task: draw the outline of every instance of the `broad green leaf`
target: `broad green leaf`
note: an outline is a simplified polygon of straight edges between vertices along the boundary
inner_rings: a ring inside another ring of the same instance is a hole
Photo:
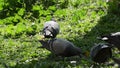
[[[22,8],[18,11],[18,15],[23,16],[25,12],[25,10],[26,9]]]

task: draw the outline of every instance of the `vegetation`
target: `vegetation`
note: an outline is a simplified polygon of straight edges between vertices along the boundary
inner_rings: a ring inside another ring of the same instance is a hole
[[[41,39],[41,35],[38,34],[40,33],[41,34],[44,22],[52,19],[53,18],[59,23],[61,28],[60,33],[57,37],[66,39],[72,42],[77,46],[81,48],[84,52],[89,52],[94,43],[98,43],[102,41],[97,40],[96,37],[101,35],[104,34],[120,31],[119,23],[120,19],[119,14],[120,16],[120,7],[119,0],[115,0],[115,1],[111,0],[108,2],[104,0],[0,0],[0,51],[0,68],[51,68],[73,68],[71,67],[79,68],[100,67],[105,67],[112,68],[106,64],[98,64],[98,65],[92,61],[91,61],[90,57],[84,58],[77,58],[77,63],[73,63],[69,61],[58,58],[53,59],[54,56],[51,56],[51,53],[45,49],[43,49],[37,48],[42,45],[38,42],[35,41]],[[69,58],[72,60],[76,60],[74,57]],[[119,57],[119,55],[114,54],[114,55]],[[112,62],[111,58],[109,62]]]

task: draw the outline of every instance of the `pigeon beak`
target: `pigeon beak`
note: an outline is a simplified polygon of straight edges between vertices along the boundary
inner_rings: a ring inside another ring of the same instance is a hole
[[[41,38],[43,40],[46,38],[42,35]]]
[[[101,40],[105,41],[109,39],[107,37],[103,37]]]
[[[100,38],[102,37],[97,37],[97,39],[105,41],[109,39],[106,37]]]

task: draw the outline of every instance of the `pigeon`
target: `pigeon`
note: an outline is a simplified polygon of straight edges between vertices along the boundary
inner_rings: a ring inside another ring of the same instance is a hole
[[[38,41],[42,44],[41,48],[45,48],[53,53],[54,55],[64,57],[78,56],[82,57],[84,53],[82,53],[82,50],[78,47],[77,47],[72,43],[64,39],[56,38],[52,39],[46,40],[40,40]]]
[[[100,37],[97,38],[104,41],[105,41],[110,44],[111,44],[115,47],[118,48],[119,52],[120,50],[120,32],[115,32],[117,33],[106,34],[108,35],[103,35]]]
[[[104,43],[100,43],[96,44],[92,47],[90,52],[90,56],[93,61],[97,63],[103,63],[108,61],[108,59],[112,57],[112,53],[110,44]]]
[[[58,23],[54,21],[49,21],[45,22],[44,26],[43,31],[42,31],[45,38],[55,38],[59,32],[60,31],[60,27]]]

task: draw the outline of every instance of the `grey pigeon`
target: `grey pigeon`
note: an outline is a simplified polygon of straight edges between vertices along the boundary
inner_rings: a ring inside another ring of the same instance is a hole
[[[99,63],[103,63],[107,61],[108,59],[112,57],[112,55],[111,46],[109,44],[103,43],[97,43],[99,44],[95,44],[91,49],[90,53],[91,59],[95,62]]]
[[[46,22],[45,22],[43,30],[44,37],[47,38],[55,38],[59,32],[60,31],[60,27],[58,23],[54,21],[48,21]]]
[[[100,37],[98,37],[98,39],[108,42],[109,44],[113,44],[113,46],[117,47],[119,50],[120,52],[120,32],[115,32],[117,33],[106,34],[108,35],[103,35]]]
[[[38,41],[43,45],[40,47],[45,48],[50,51],[54,54],[58,56],[66,57],[77,56],[77,55],[81,57],[82,55],[83,57],[81,49],[77,47],[72,43],[68,41],[67,40],[54,38],[55,39],[48,40],[44,41],[46,40],[42,40]]]

